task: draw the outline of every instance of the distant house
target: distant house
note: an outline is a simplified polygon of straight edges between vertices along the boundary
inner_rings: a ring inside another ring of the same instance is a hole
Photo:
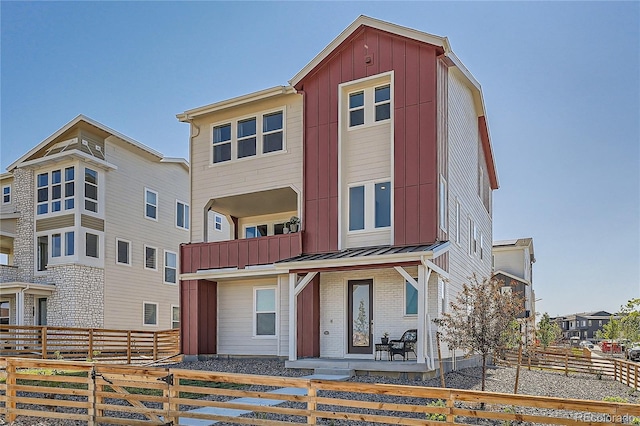
[[[498,185],[480,85],[452,52],[447,39],[366,17],[359,17],[290,81],[290,86],[280,86],[185,111],[177,118],[191,126],[191,242],[181,248],[182,351],[186,354],[265,355],[288,357],[290,366],[303,358],[374,359],[375,346],[386,331],[396,339],[407,329],[417,329],[416,361],[426,369],[433,366],[436,325],[431,321],[445,312],[469,276],[491,277],[492,192]],[[227,239],[220,242],[216,220],[218,214],[229,227]],[[302,220],[296,233],[289,223],[292,215]]]
[[[519,318],[521,318],[521,329],[527,345],[535,340],[535,292],[533,288],[533,265],[536,261],[534,253],[533,238],[522,238],[511,240],[497,241],[493,243],[492,255],[493,271],[493,277],[504,284],[503,291],[509,291],[518,295],[523,301],[523,308]]]
[[[596,311],[592,312],[586,312],[551,318],[560,326],[562,333],[564,339],[569,339],[573,337],[577,337],[581,340],[597,340],[596,333],[598,330],[602,330],[603,326],[607,324],[612,318],[617,319],[617,316],[605,311]]]
[[[0,324],[139,329],[166,329],[179,326],[178,256],[180,242],[187,241],[190,222],[188,195],[188,165],[186,160],[163,157],[160,153],[81,114],[37,145],[8,167],[8,172],[0,175],[3,196],[0,213]]]

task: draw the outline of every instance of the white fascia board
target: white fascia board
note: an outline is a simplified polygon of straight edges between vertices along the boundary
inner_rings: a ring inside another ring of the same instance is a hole
[[[19,166],[23,165],[24,160],[28,158],[68,130],[81,121],[83,121],[96,127],[142,150],[160,159],[164,158],[162,154],[137,141],[126,136],[90,118],[80,114],[53,134],[37,145],[13,163],[8,166],[6,170],[10,171]]]
[[[521,278],[509,273],[502,270],[498,270],[493,272],[493,276],[498,275],[496,274],[501,274],[510,278],[518,281],[521,282],[526,285],[531,285],[530,281]]]
[[[187,160],[182,158],[176,157],[164,157],[159,161],[162,163],[173,163],[181,165],[185,170],[189,171],[189,164]]]
[[[296,93],[292,86],[276,86],[274,87],[251,93],[204,106],[192,109],[176,115],[177,119],[182,122],[187,122],[190,120],[206,114],[219,111],[252,102],[269,98],[285,94],[291,94]]]
[[[0,290],[2,290],[2,294],[14,293],[24,291],[28,294],[38,294],[49,295],[53,293],[56,289],[54,285],[40,284],[31,283],[25,282],[5,282],[0,284]]]
[[[44,157],[40,157],[36,159],[27,161],[20,164],[20,167],[26,167],[37,166],[51,162],[57,162],[62,161],[67,158],[79,158],[86,162],[91,163],[106,170],[117,170],[118,166],[90,155],[76,149],[68,151],[65,151]]]
[[[386,255],[380,255],[353,257],[346,258],[328,259],[295,262],[283,262],[276,264],[276,269],[289,270],[328,268],[335,268],[366,265],[372,265],[407,262],[420,262],[422,257],[433,258],[433,251],[427,251],[425,252],[399,253]]]
[[[366,16],[361,15],[344,30],[289,81],[290,86],[295,86],[311,71],[328,56],[345,40],[362,25],[377,29],[433,45],[442,47],[446,53],[452,51],[447,38],[430,34]]]
[[[231,268],[217,269],[201,270],[194,273],[180,274],[179,277],[180,280],[199,280],[204,279],[213,281],[222,280],[227,280],[275,276],[283,274],[288,272],[279,269],[275,269],[274,265],[264,265],[264,267],[256,268],[250,268],[248,267],[244,269]]]

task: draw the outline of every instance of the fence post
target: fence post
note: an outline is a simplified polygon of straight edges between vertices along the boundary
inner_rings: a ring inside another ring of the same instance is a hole
[[[310,379],[307,383],[307,409],[310,413],[307,419],[307,424],[316,424],[317,417],[316,416],[317,404],[316,402],[317,392]]]
[[[88,405],[88,415],[89,417],[88,422],[88,426],[97,426],[96,415],[96,383],[95,364],[88,373],[88,391],[89,391],[87,399]]]
[[[129,329],[127,332],[127,363],[130,364],[131,364],[131,332]]]
[[[637,363],[634,367],[634,387],[637,392],[639,388],[638,386],[640,381],[638,376],[639,372],[639,369]]]
[[[178,424],[179,419],[174,413],[179,410],[179,404],[173,402],[179,398],[179,392],[177,389],[179,385],[180,378],[175,376],[174,372],[170,368],[165,370],[167,377],[171,377],[171,380],[167,380],[167,388],[163,390],[163,396],[167,402],[163,404],[163,408],[166,412],[165,418],[167,423],[172,424]]]
[[[89,329],[88,349],[88,359],[93,359],[93,347],[94,341],[93,343],[94,335],[94,331],[93,329]]]
[[[157,332],[154,332],[153,337],[153,359],[155,362],[158,358],[158,337]]]
[[[41,345],[42,359],[47,359],[48,356],[47,351],[47,328],[46,326],[41,328]]]
[[[17,393],[15,388],[16,384],[16,380],[15,376],[16,372],[16,368],[14,362],[11,358],[6,358],[7,365],[6,370],[7,377],[6,378],[6,401],[5,405],[7,414],[6,421],[10,424],[15,421],[17,416],[14,411],[17,406],[16,399]]]
[[[446,407],[448,408],[448,411],[446,415],[446,420],[447,424],[454,424],[455,418],[455,417],[452,413],[453,408],[454,409],[455,405],[455,401],[454,396],[452,392],[449,392],[446,403]]]

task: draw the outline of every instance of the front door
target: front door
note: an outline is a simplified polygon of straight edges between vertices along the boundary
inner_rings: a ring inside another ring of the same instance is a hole
[[[38,298],[37,301],[37,325],[44,326],[48,325],[47,324],[47,299],[45,298]]]
[[[372,324],[373,312],[373,280],[349,280],[348,285],[348,353],[353,354],[373,354],[373,348]]]

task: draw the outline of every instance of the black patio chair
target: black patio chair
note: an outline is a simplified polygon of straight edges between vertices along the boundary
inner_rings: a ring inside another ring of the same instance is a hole
[[[408,360],[408,353],[412,352],[416,355],[415,347],[417,340],[417,329],[410,329],[405,331],[400,339],[396,340],[389,340],[389,355],[392,361],[395,355],[399,354],[403,356],[403,360]]]

